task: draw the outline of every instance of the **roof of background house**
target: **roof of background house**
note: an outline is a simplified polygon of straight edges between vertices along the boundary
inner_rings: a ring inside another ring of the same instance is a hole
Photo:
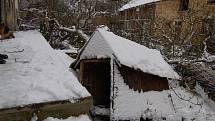
[[[160,1],[162,0],[132,0],[126,4],[119,9],[119,11],[123,11],[128,9],[133,8],[138,6],[147,4]]]
[[[52,49],[48,43],[40,33],[36,31],[28,31],[26,32],[15,32],[15,39],[5,40],[0,42],[0,53],[7,54],[9,57],[6,64],[0,65],[0,109],[10,108],[28,105],[38,103],[43,103],[48,102],[68,100],[72,101],[78,99],[79,99],[91,96],[86,89],[81,85],[75,75],[69,70],[68,65],[61,56],[58,55],[56,51]]]
[[[77,66],[79,64],[80,60],[85,59],[106,58],[113,58],[119,62],[121,64],[150,74],[157,75],[161,77],[173,78],[174,79],[179,79],[179,76],[163,58],[159,51],[154,49],[150,49],[142,45],[141,45],[129,40],[116,35],[114,33],[107,31],[103,29],[97,29],[91,38],[79,54],[78,59],[73,63],[73,67]]]

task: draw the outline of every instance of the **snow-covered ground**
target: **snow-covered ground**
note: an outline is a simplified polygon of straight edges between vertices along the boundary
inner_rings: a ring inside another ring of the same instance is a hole
[[[202,87],[198,84],[197,83],[195,88],[197,93],[200,94],[210,107],[215,111],[215,102],[208,97],[208,93],[207,95],[206,93]]]
[[[25,32],[19,32],[15,33],[15,38],[13,39],[0,41],[0,54],[7,54],[9,57],[6,64],[0,65],[0,109],[5,108],[9,108],[19,106],[23,106],[28,104],[45,102],[52,101],[67,100],[71,100],[91,96],[88,92],[78,81],[78,80],[71,71],[69,71],[68,65],[69,63],[67,59],[66,63],[63,58],[56,53],[46,41],[40,33],[36,31],[29,31]]]
[[[82,115],[78,117],[70,117],[66,119],[59,119],[51,117],[48,118],[43,121],[91,121],[89,117],[86,115]]]
[[[144,92],[140,93],[131,89],[125,84],[123,79],[119,71],[115,68],[114,73],[115,71],[115,78],[114,76],[115,84],[115,92],[114,103],[114,107],[111,113],[112,113],[112,118],[117,119],[127,120],[130,119],[130,120],[139,121],[139,118],[142,117],[146,118],[153,119],[153,121],[205,121],[215,121],[215,113],[204,101],[200,96],[192,94],[192,93],[182,88],[175,84],[171,81],[170,83],[171,87],[173,87],[175,91],[171,90],[166,90],[161,92],[155,91]]]

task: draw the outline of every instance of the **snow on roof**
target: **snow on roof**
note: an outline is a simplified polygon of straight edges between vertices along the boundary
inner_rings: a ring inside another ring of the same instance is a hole
[[[51,117],[48,118],[43,121],[91,121],[89,117],[90,116],[85,115],[81,115],[78,117],[70,117],[66,119],[59,119]]]
[[[97,29],[94,33],[87,45],[85,45],[85,47],[83,51],[80,56],[81,56],[80,59],[100,58],[104,58],[108,57],[112,58],[113,57],[122,64],[129,67],[133,68],[138,69],[146,73],[157,75],[161,77],[173,78],[174,79],[179,79],[179,76],[163,58],[159,51],[154,49],[150,49],[142,45],[141,45],[129,40],[116,35],[114,33],[107,31],[103,29]]]
[[[151,3],[161,1],[159,0],[131,0],[131,1],[120,8],[119,11],[123,11],[128,9],[142,5],[143,5]]]
[[[70,56],[65,53],[69,52],[73,52],[69,50],[55,50],[57,54],[62,61],[65,65],[67,67],[69,67],[71,63],[75,61],[76,60],[70,57]]]
[[[20,106],[36,103],[42,103],[52,101],[57,101],[68,100],[77,99],[90,96],[87,90],[79,83],[77,79],[72,72],[70,72],[68,68],[62,60],[46,41],[40,33],[36,31],[28,31],[26,32],[20,32],[14,33],[16,38],[9,40],[5,40],[0,42],[0,53],[7,54],[9,57],[6,64],[0,65],[0,109],[6,108],[10,108]]]

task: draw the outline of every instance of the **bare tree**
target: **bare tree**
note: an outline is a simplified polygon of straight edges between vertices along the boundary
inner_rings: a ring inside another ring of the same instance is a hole
[[[83,33],[88,33],[89,24],[92,19],[93,19],[93,15],[95,14],[95,9],[97,4],[97,0],[38,0],[34,1],[28,0],[29,4],[27,8],[26,8],[21,11],[20,26],[21,29],[39,29],[54,48],[64,48],[65,44],[68,45],[80,48],[86,42],[88,38],[86,34]],[[63,45],[61,44],[64,43]]]
[[[205,42],[210,42],[207,40],[212,39],[214,39],[214,30],[212,27],[214,26],[212,21],[214,17],[209,9],[204,5],[196,3],[195,3],[185,12],[183,12],[179,13],[179,15],[178,20],[177,20],[173,22],[170,20],[165,19],[167,18],[158,17],[158,18],[154,24],[155,26],[155,37],[160,39],[158,40],[161,41],[161,45],[166,56],[170,59],[177,59],[181,60],[188,59],[188,60],[193,59],[200,59],[204,53],[204,46],[206,46],[207,45],[203,43]]]
[[[145,18],[135,18],[128,21],[134,23],[133,26],[136,26],[137,31],[134,33],[129,33],[129,31],[126,31],[124,36],[133,40],[150,48],[156,48],[160,50],[166,58],[168,60],[176,60],[180,61],[191,60],[201,60],[207,53],[207,52],[211,54],[215,53],[213,47],[214,49],[215,31],[214,27],[215,25],[213,11],[209,9],[207,4],[197,3],[200,1],[194,1],[190,7],[185,11],[178,11],[178,17],[174,20],[163,17],[158,15],[154,17],[151,15]]]

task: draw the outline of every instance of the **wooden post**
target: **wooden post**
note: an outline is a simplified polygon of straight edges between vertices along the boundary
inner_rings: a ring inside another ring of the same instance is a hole
[[[84,61],[81,61],[80,64],[80,73],[79,71],[80,75],[80,78],[79,76],[80,82],[82,85],[84,81],[83,82],[84,70]]]
[[[2,20],[2,0],[0,0],[0,23]]]
[[[8,26],[10,30],[14,31],[18,29],[17,23],[18,13],[18,6],[19,0],[1,0],[1,18],[4,23]]]

